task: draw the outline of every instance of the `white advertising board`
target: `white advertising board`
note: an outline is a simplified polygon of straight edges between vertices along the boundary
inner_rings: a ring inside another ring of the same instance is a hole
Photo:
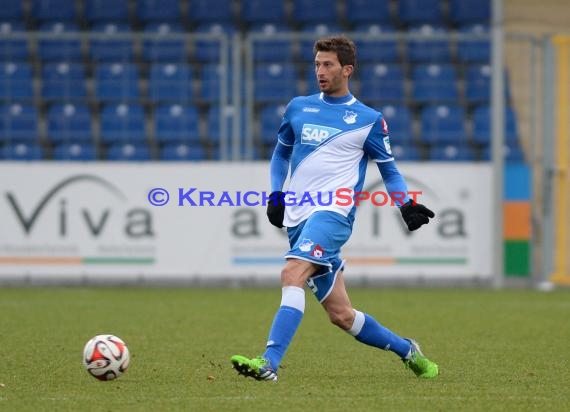
[[[286,234],[270,225],[266,219],[262,193],[268,190],[268,162],[255,163],[179,163],[175,164],[131,163],[0,163],[0,278],[96,280],[217,279],[277,279],[288,244]],[[398,166],[408,182],[410,191],[421,191],[416,199],[436,212],[436,219],[413,234],[406,230],[397,208],[388,206],[376,206],[364,200],[358,210],[353,235],[342,252],[347,262],[346,277],[372,279],[434,279],[489,278],[491,274],[491,169],[485,164],[409,164],[402,162]],[[370,192],[385,191],[376,166],[370,164],[364,189]],[[168,203],[155,207],[151,202],[163,202],[168,197]]]

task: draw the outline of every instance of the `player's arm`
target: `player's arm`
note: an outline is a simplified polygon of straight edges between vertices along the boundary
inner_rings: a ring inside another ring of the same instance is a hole
[[[290,161],[292,152],[292,146],[286,145],[278,141],[271,158],[270,167],[271,188],[271,192],[281,191],[288,174]]]
[[[370,134],[366,140],[363,149],[376,163],[383,179],[387,190],[390,196],[398,207],[407,226],[410,231],[416,230],[424,224],[429,223],[429,218],[433,218],[435,214],[425,206],[409,199],[407,185],[403,177],[396,166],[394,158],[391,151],[387,125],[384,119],[380,116],[378,120],[372,129]]]
[[[410,199],[408,193],[407,185],[405,180],[400,173],[393,159],[388,161],[380,162],[376,162],[378,168],[390,197],[398,207],[400,207],[407,203]]]
[[[267,208],[267,215],[271,224],[279,228],[283,228],[283,223],[285,208],[283,186],[288,175],[294,140],[294,134],[288,119],[286,111],[278,132],[278,140],[271,159],[270,166],[271,193]]]

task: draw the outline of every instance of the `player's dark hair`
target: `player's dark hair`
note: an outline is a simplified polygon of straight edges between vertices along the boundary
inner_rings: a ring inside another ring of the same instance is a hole
[[[356,67],[356,48],[355,43],[343,36],[338,36],[336,37],[330,37],[317,40],[314,45],[314,55],[318,52],[332,52],[336,53],[339,61],[342,66],[351,65]]]

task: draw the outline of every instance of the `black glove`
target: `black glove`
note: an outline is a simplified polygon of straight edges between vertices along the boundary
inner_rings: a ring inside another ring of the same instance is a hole
[[[275,191],[270,194],[270,198],[267,205],[267,215],[269,220],[272,225],[278,228],[283,228],[283,223],[285,208],[284,198],[286,194],[280,191]]]
[[[422,204],[416,203],[410,200],[400,208],[400,211],[409,231],[415,231],[423,225],[429,223],[429,218],[433,218],[435,216],[434,212],[430,210]]]

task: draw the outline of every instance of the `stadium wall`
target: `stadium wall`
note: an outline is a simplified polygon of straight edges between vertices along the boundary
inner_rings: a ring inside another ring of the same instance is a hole
[[[0,175],[13,177],[0,182],[0,282],[48,283],[52,282],[95,283],[125,282],[130,283],[177,282],[216,283],[231,282],[275,283],[288,246],[285,233],[270,226],[265,217],[265,206],[245,204],[264,201],[261,193],[267,188],[267,162],[174,164],[132,163],[99,163],[77,164],[22,163],[0,163]],[[369,201],[363,201],[358,211],[353,237],[345,247],[344,256],[347,260],[346,280],[363,282],[486,281],[491,278],[492,244],[491,222],[491,165],[486,163],[423,164],[400,162],[400,168],[408,181],[410,191],[419,191],[417,200],[432,207],[437,215],[433,223],[412,234],[407,231],[397,210],[387,205],[375,206]],[[371,193],[385,191],[375,165],[371,163],[364,189]],[[162,206],[153,206],[150,202],[164,202],[168,197],[168,202]],[[209,206],[208,196],[216,206]],[[245,199],[247,191],[255,192]],[[376,200],[382,202],[381,194]]]

